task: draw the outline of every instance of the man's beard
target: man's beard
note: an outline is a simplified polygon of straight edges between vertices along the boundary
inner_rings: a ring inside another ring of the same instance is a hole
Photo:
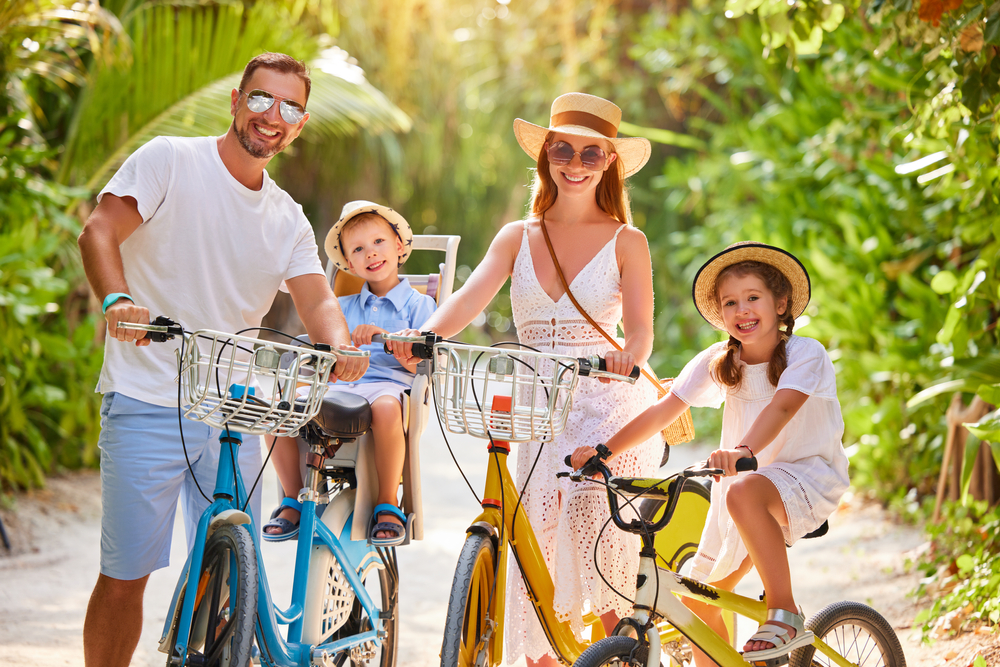
[[[280,144],[276,147],[269,147],[260,145],[254,142],[249,132],[249,124],[243,129],[237,127],[234,120],[233,128],[241,146],[246,150],[248,154],[252,157],[260,159],[270,159],[284,149],[288,144],[288,142]]]

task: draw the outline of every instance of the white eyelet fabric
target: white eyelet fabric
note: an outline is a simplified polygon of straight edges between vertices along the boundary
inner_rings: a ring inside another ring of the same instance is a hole
[[[517,447],[517,485],[522,488],[541,446],[541,454],[524,495],[521,511],[526,511],[555,585],[554,610],[559,620],[570,622],[575,632],[582,637],[584,609],[600,615],[614,610],[621,617],[631,612],[631,603],[606,587],[595,569],[594,544],[610,513],[603,487],[556,478],[555,473],[568,470],[563,460],[579,446],[603,443],[657,399],[654,386],[642,378],[633,386],[616,382],[606,384],[582,377],[574,394],[573,407],[564,433],[550,444],[526,443]],[[601,356],[614,348],[585,320],[565,294],[555,303],[542,288],[534,272],[526,225],[512,275],[511,300],[519,341],[537,349],[579,357],[597,354]],[[615,253],[617,233],[572,281],[571,289],[582,306],[609,333],[615,332],[622,315],[621,281]],[[523,655],[535,661],[552,652],[527,595],[514,558],[510,559],[507,599],[506,652],[508,664]],[[623,596],[634,597],[640,539],[609,524],[601,537],[597,554],[599,571]],[[663,448],[659,435],[613,460],[612,470],[618,476],[649,476],[656,470]]]

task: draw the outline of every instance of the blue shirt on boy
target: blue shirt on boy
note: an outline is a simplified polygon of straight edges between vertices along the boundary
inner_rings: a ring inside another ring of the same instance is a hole
[[[434,299],[413,289],[406,278],[401,278],[400,283],[389,291],[385,297],[379,297],[370,292],[367,281],[358,294],[339,297],[339,303],[351,332],[362,323],[379,327],[390,333],[404,329],[420,329],[437,307]],[[413,374],[404,369],[394,356],[385,352],[380,343],[360,347],[371,352],[369,369],[358,382],[393,381],[411,387],[413,380]]]

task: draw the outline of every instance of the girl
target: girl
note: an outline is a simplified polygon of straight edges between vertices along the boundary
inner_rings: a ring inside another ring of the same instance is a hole
[[[737,243],[712,258],[698,271],[693,288],[694,305],[710,324],[729,333],[728,341],[711,346],[688,363],[665,397],[605,443],[617,456],[675,419],[687,406],[724,407],[721,447],[710,455],[707,465],[725,470],[725,478],[713,485],[711,507],[691,576],[730,591],[754,565],[764,583],[769,619],[743,647],[746,660],[767,660],[781,657],[812,639],[812,633],[804,630],[804,617],[793,600],[786,547],[818,527],[832,514],[848,485],[847,458],[841,443],[843,422],[836,393],[834,369],[825,349],[816,340],[792,336],[795,318],[803,312],[810,297],[809,274],[794,256],[778,248],[757,243]],[[720,609],[685,599],[685,603],[723,637],[727,636]],[[757,455],[759,471],[736,478],[735,461]],[[591,447],[580,447],[573,455],[574,466],[580,467],[596,453]],[[695,649],[696,665],[713,664],[706,655]]]
[[[513,126],[520,145],[537,163],[529,217],[503,227],[469,280],[424,325],[447,338],[456,335],[486,308],[510,275],[512,309],[519,340],[535,348],[576,357],[600,354],[614,373],[628,374],[633,366],[645,364],[653,344],[653,297],[650,254],[644,235],[631,225],[624,178],[638,171],[648,159],[651,147],[646,139],[616,137],[622,110],[605,99],[571,92],[554,100],[548,129],[518,119]],[[549,444],[528,443],[517,448],[518,485],[523,487],[541,446],[541,453],[522,500],[555,582],[555,612],[581,632],[584,604],[601,617],[609,631],[631,607],[604,584],[595,569],[592,545],[609,512],[603,493],[554,476],[565,467],[562,459],[591,438],[607,439],[655,401],[655,389],[649,381],[636,384],[581,382],[564,434]],[[509,663],[525,653],[529,663],[557,664],[515,567],[508,578],[506,653]],[[637,538],[618,531],[607,531],[601,542],[599,570],[620,592],[634,591],[638,562]],[[659,434],[654,431],[613,464],[617,475],[651,475],[663,451]],[[574,296],[597,323],[613,336],[620,321],[624,332],[623,350],[616,350],[582,315],[567,296],[546,242],[546,232]]]

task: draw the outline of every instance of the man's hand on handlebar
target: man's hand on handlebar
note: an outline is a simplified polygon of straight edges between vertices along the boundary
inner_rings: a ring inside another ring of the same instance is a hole
[[[365,357],[345,356],[337,354],[338,349],[343,350],[359,351],[356,347],[348,345],[342,344],[332,351],[337,358],[334,368],[330,375],[330,381],[335,381],[342,380],[346,382],[353,382],[361,378],[367,370],[369,365],[369,357]]]
[[[134,341],[136,346],[148,346],[152,341],[146,337],[147,331],[118,327],[118,322],[140,322],[145,323],[150,321],[149,309],[137,305],[125,298],[121,298],[106,309],[105,317],[111,337],[119,341],[126,342]]]
[[[635,358],[631,353],[623,350],[613,350],[605,353],[606,371],[612,373],[625,376],[629,376],[635,364]],[[613,379],[599,377],[598,380],[603,383],[609,383]]]

